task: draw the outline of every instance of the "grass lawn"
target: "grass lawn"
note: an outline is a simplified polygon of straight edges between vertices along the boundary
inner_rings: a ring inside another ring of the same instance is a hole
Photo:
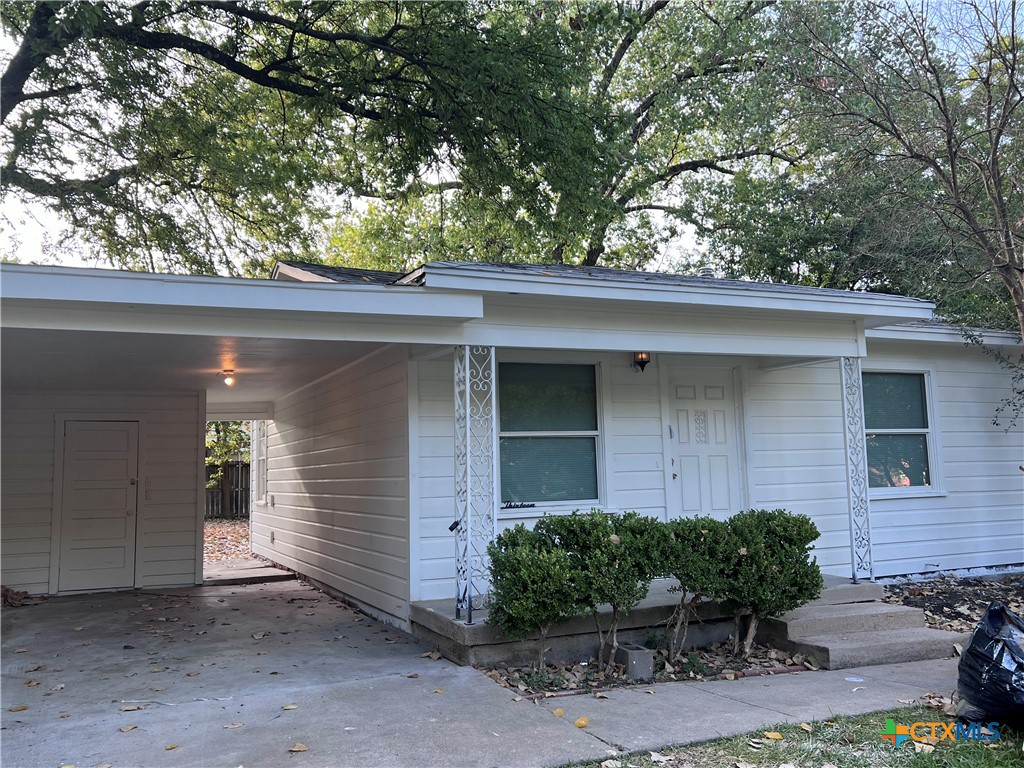
[[[763,730],[739,737],[633,756],[622,756],[585,764],[585,768],[921,768],[927,766],[942,766],[952,768],[1018,768],[1024,767],[1023,735],[1000,729],[1001,740],[995,742],[951,741],[941,739],[931,748],[908,739],[897,749],[880,735],[888,718],[897,724],[909,726],[917,722],[949,722],[951,718],[939,711],[921,706],[889,711],[796,725],[781,725],[769,732],[782,739],[769,738]]]

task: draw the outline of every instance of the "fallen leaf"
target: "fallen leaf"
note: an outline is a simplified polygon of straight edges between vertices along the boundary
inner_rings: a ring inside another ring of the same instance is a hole
[[[35,687],[39,685],[40,684],[38,680],[32,679],[28,679],[25,681],[25,685],[29,687]]]
[[[420,654],[420,658],[429,658],[436,661],[443,657],[441,653],[435,649],[431,651]]]
[[[608,697],[605,693],[598,691],[593,694],[594,698],[599,699],[608,699]]]
[[[65,689],[65,684],[59,684],[49,689],[54,692],[58,692],[61,691]]]
[[[13,653],[24,653],[28,651],[28,648],[23,647],[19,647],[19,648],[14,649]]]
[[[857,686],[853,688],[852,687],[851,692],[856,692],[861,690],[865,690],[867,688],[864,686]]]
[[[235,729],[243,727],[244,723],[240,722],[232,722],[221,727],[224,729]]]
[[[657,763],[666,763],[670,762],[674,760],[674,756],[667,756],[657,752],[650,752],[649,754],[652,762]]]
[[[59,768],[76,768],[75,764],[67,763],[64,763],[60,764]]]
[[[622,762],[617,760],[612,759],[608,759],[600,763],[600,768],[622,768]]]
[[[44,669],[44,664],[35,664],[25,669],[25,672],[28,673],[39,671]]]
[[[8,709],[9,712],[19,712],[27,710],[29,707],[26,705],[16,705]]]
[[[441,688],[437,688],[432,690],[431,693],[436,694],[444,694],[445,690]]]
[[[292,753],[307,752],[308,748],[305,744],[296,742],[292,747],[290,747],[288,751]]]
[[[120,707],[120,711],[125,712],[129,712],[142,710],[146,709],[144,705],[131,704]]]
[[[137,729],[138,725],[131,724],[129,725],[120,726],[119,731],[123,733],[127,733],[133,730]]]
[[[519,695],[517,695],[513,697],[512,701],[514,702],[518,702],[523,700],[523,696]]]
[[[103,763],[99,765],[98,764],[97,768],[113,768],[113,765],[109,763]]]
[[[74,631],[79,632],[77,631],[81,631],[85,628],[82,626],[76,626],[75,628],[74,626]]]
[[[407,677],[411,679],[416,679],[419,677],[418,673],[413,673],[406,676]]]
[[[165,746],[164,749],[166,751],[170,751],[178,748],[179,745],[177,743],[173,743]]]
[[[897,701],[899,703],[907,705],[912,705],[916,703],[915,700],[909,699],[905,700],[902,699]]]
[[[654,695],[655,693],[655,691],[651,689],[648,689],[644,692],[650,695]]]
[[[776,731],[767,731],[762,733],[767,739],[780,741],[784,739],[781,733]]]
[[[936,749],[933,745],[915,741],[913,742],[915,753],[925,753],[925,754],[933,752]]]
[[[582,728],[586,728],[589,724],[589,718],[586,716],[580,716],[574,723],[575,727],[582,729]]]
[[[734,763],[734,768],[756,768],[754,764],[746,761],[739,760]]]
[[[66,713],[62,713],[58,716],[62,719],[66,719],[71,717],[70,713],[64,712]]]
[[[565,713],[564,712],[561,708],[557,708],[552,711],[553,715],[557,717],[563,717]]]
[[[252,636],[255,639],[262,639],[270,635],[270,632],[263,631],[261,632],[253,633]]]
[[[798,727],[803,730],[809,733],[813,731],[813,727],[808,723],[804,722],[805,723],[800,723]]]
[[[195,671],[186,673],[187,678],[188,677],[195,677],[199,675],[201,673],[197,672],[196,673]]]
[[[203,662],[201,665],[201,666],[206,667],[212,666],[216,663],[214,662]]]
[[[290,703],[282,706],[282,710],[292,710],[297,709],[299,705],[294,703]]]

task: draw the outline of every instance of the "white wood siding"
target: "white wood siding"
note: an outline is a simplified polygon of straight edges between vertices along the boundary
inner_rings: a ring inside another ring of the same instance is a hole
[[[753,368],[744,371],[745,389],[744,403],[750,506],[756,508],[782,508],[794,513],[809,515],[822,534],[815,546],[818,562],[824,571],[841,575],[850,574],[850,534],[839,366],[836,361],[770,371]]]
[[[998,405],[1010,393],[1010,376],[990,357],[976,349],[950,344],[911,345],[871,340],[865,370],[925,371],[929,377],[935,451],[930,459],[941,495],[870,499],[875,575],[880,576],[1019,563],[1024,562],[1024,473],[1017,468],[1024,462],[1024,423],[1008,431],[1005,423],[998,427],[992,423]]]
[[[70,414],[77,418],[140,419],[136,587],[150,587],[195,584],[201,567],[197,537],[201,512],[197,505],[201,490],[203,424],[206,393],[4,393],[2,406],[2,439],[0,443],[0,476],[2,480],[2,579],[3,585],[35,593],[48,592],[51,563],[55,465],[63,458],[56,455],[56,415]]]
[[[620,512],[630,510],[664,519],[666,512],[663,457],[661,401],[657,365],[650,365],[642,375],[631,370],[631,355],[624,353],[554,353],[499,350],[499,361],[596,363],[598,367],[598,403],[601,432],[598,470],[603,510]],[[455,540],[449,528],[456,515],[454,495],[454,405],[453,360],[449,357],[417,362],[418,419],[415,429],[419,495],[418,525],[413,535],[418,537],[419,579],[413,586],[413,600],[443,599],[455,596]],[[502,511],[499,517],[499,531],[522,521],[530,526],[542,513],[568,513],[575,507],[571,506]]]
[[[274,403],[274,420],[268,423],[267,504],[254,504],[251,531],[254,551],[404,622],[408,617],[409,583],[408,424],[408,352],[403,345],[380,350]]]

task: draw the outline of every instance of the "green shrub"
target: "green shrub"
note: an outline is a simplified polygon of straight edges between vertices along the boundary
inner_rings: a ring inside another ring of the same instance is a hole
[[[520,524],[503,532],[488,547],[490,562],[491,588],[488,606],[487,623],[496,625],[510,638],[524,638],[535,632],[539,633],[538,669],[543,670],[548,632],[552,625],[582,612],[585,606],[579,599],[581,575],[575,559],[567,552],[552,545],[551,540]]]
[[[790,514],[784,510],[747,510],[729,518],[724,592],[721,596],[723,607],[734,612],[736,619],[736,632],[734,636],[734,652],[740,653],[739,627],[742,614],[749,611],[750,620],[742,648],[744,657],[749,655],[759,620],[782,614],[816,598],[823,588],[823,580],[815,559],[810,556],[812,544],[820,535],[816,526],[807,516]]]
[[[652,578],[664,571],[660,556],[664,549],[664,530],[657,520],[632,513],[621,515],[606,515],[598,509],[585,513],[545,517],[538,521],[535,530],[573,558],[577,572],[582,575],[578,598],[594,617],[599,643],[599,660],[605,661],[611,670],[618,644],[617,631],[621,618],[647,595]],[[611,605],[611,617],[608,627],[602,627],[597,608],[603,604]]]
[[[705,600],[718,599],[726,593],[727,565],[730,559],[729,528],[727,523],[708,517],[675,519],[664,525],[669,545],[664,555],[664,574],[679,580],[680,601],[669,621],[671,632],[668,644],[669,657],[674,661],[681,659],[684,652],[690,620],[694,617],[696,605]]]

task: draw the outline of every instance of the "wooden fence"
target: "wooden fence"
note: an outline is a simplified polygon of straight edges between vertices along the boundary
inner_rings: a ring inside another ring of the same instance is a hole
[[[206,489],[205,517],[237,519],[248,519],[250,512],[250,464],[242,462],[230,462],[221,466],[223,470],[218,487]],[[216,473],[217,467],[208,467],[208,475]]]

